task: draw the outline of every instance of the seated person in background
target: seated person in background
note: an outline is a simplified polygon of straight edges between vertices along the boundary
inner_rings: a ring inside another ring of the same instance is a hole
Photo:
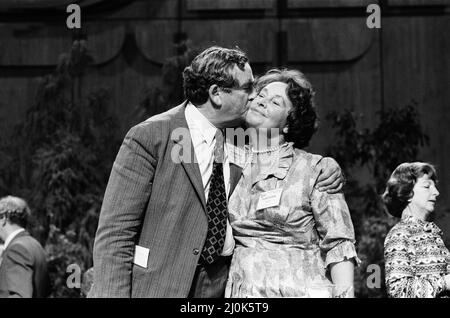
[[[385,240],[385,277],[388,296],[398,298],[433,298],[443,296],[443,292],[450,290],[450,253],[442,239],[442,231],[435,223],[428,221],[435,208],[435,203],[439,193],[436,187],[436,171],[432,165],[420,162],[401,164],[395,169],[387,183],[387,186],[382,198],[390,214],[401,219],[390,231]]]
[[[0,199],[0,237],[4,242],[4,249],[0,266],[0,298],[7,298],[11,297],[18,298],[44,297],[48,296],[50,290],[46,259],[44,250],[38,241],[31,236],[25,229],[30,214],[30,210],[26,202],[22,199],[16,197],[8,196]]]

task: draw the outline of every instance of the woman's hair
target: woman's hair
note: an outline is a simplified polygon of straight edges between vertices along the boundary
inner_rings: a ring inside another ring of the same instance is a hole
[[[428,163],[418,162],[411,163],[402,163],[395,169],[387,182],[386,189],[382,197],[382,199],[390,215],[397,217],[401,217],[403,211],[409,203],[409,200],[414,196],[413,189],[417,179],[425,175],[435,182],[437,182],[437,175],[434,166]]]
[[[287,84],[286,94],[291,102],[293,106],[288,115],[287,120],[287,127],[288,131],[284,135],[285,140],[289,142],[293,142],[296,148],[302,148],[307,147],[311,138],[318,128],[318,118],[315,107],[314,97],[315,93],[310,82],[306,78],[304,74],[297,70],[279,69],[272,69],[258,79],[255,84],[257,93],[267,85],[273,82],[282,82]]]
[[[27,226],[31,213],[30,209],[26,201],[20,198],[11,196],[7,196],[0,199],[0,215],[5,214],[7,219],[11,224],[15,224],[20,226],[24,228]]]
[[[246,62],[248,64],[248,58],[245,53],[238,49],[231,49],[214,46],[205,50],[195,57],[191,64],[183,70],[183,82],[185,97],[195,105],[200,105],[204,103],[208,100],[210,86],[214,84],[222,87],[229,88],[239,86],[236,80],[230,73],[236,64],[240,70],[244,71]]]

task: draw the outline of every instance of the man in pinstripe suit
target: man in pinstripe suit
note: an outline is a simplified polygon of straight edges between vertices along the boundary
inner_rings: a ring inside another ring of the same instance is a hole
[[[183,72],[186,102],[164,113],[154,116],[132,128],[126,136],[114,163],[103,201],[94,247],[94,282],[88,297],[223,297],[229,262],[234,246],[231,229],[226,217],[219,222],[223,226],[215,231],[210,211],[226,205],[226,199],[231,194],[239,179],[241,168],[227,158],[227,147],[222,148],[222,164],[216,167],[215,154],[222,142],[220,130],[241,125],[251,96],[254,78],[246,55],[241,50],[212,47],[199,54]],[[329,176],[324,184],[340,184],[340,171],[327,171],[324,175]],[[212,201],[221,203],[211,209]]]

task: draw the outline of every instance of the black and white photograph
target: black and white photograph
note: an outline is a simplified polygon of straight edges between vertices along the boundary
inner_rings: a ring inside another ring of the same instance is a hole
[[[450,0],[0,0],[0,298],[178,298],[174,312],[213,315],[274,312],[270,298],[450,298]]]

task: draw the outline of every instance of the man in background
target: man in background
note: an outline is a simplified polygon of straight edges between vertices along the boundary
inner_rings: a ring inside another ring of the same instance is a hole
[[[0,199],[0,238],[4,243],[0,266],[0,298],[40,298],[48,296],[50,288],[45,252],[39,242],[35,239],[25,230],[30,216],[30,210],[27,204],[22,198],[8,196]]]

